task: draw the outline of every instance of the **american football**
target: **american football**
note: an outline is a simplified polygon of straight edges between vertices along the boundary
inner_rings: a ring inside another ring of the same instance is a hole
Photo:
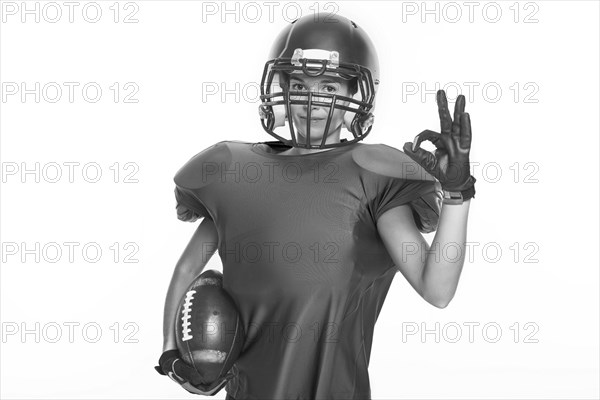
[[[228,372],[238,358],[243,346],[245,336],[241,319],[234,301],[223,287],[223,277],[221,272],[214,270],[207,270],[198,277],[190,286],[180,302],[176,325],[177,346],[183,361],[192,366],[203,376],[206,384],[210,384]]]

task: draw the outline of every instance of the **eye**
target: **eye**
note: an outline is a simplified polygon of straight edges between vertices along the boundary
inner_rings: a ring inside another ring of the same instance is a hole
[[[301,91],[305,89],[305,86],[303,84],[299,83],[292,83],[291,87],[293,91]]]
[[[324,92],[329,93],[333,93],[337,92],[338,88],[336,86],[332,85],[325,85],[323,89],[324,89]]]

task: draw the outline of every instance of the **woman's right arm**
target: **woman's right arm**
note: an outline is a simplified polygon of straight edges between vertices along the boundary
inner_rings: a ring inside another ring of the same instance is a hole
[[[213,220],[206,216],[193,235],[176,265],[168,290],[166,298],[164,311],[163,330],[164,339],[163,346],[163,352],[168,350],[177,349],[175,331],[175,323],[179,302],[188,287],[194,278],[201,274],[212,255],[216,252],[218,244],[218,234]]]

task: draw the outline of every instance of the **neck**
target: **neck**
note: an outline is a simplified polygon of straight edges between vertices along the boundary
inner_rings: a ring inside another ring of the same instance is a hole
[[[331,148],[327,149],[308,149],[301,147],[295,147],[286,151],[286,154],[304,154],[324,151],[331,150]],[[334,132],[330,132],[325,142],[327,144],[339,143],[340,141],[341,125]],[[313,139],[310,143],[314,146],[319,146],[322,139]],[[306,141],[306,137],[301,135],[298,138],[302,144]]]

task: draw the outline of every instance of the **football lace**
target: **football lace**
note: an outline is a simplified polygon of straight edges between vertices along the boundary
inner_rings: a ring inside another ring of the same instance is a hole
[[[191,311],[192,301],[196,292],[195,290],[189,290],[186,294],[185,302],[183,306],[182,317],[183,324],[182,325],[182,341],[186,341],[191,339],[194,337],[189,333],[191,332],[190,325],[191,325],[190,321],[191,315],[190,316]]]

